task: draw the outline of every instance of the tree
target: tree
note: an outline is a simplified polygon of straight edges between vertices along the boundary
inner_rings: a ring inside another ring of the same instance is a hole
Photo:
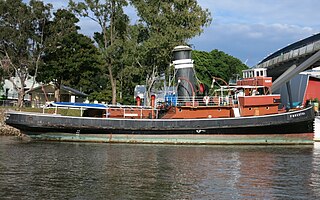
[[[70,47],[76,52],[66,59],[68,62],[67,66],[70,68],[70,73],[68,79],[64,83],[64,84],[78,89],[86,93],[91,93],[100,87],[99,83],[96,82],[99,77],[101,73],[101,65],[102,61],[100,60],[101,56],[98,50],[91,39],[81,34],[77,34],[73,33],[75,34],[71,34],[69,38],[65,38],[68,40],[67,43],[72,43],[74,44]]]
[[[145,81],[145,75],[144,70],[141,66],[137,65],[137,61],[139,56],[140,50],[139,42],[140,38],[140,29],[139,25],[129,25],[128,28],[126,39],[124,39],[122,43],[122,47],[123,51],[117,62],[119,63],[119,70],[117,74],[118,85],[117,85],[119,93],[119,99],[121,103],[133,103],[133,95],[135,86],[140,84]]]
[[[233,79],[235,75],[240,75],[243,70],[249,67],[243,64],[240,60],[221,51],[215,49],[210,52],[200,51],[193,51],[192,56],[195,63],[195,69],[197,73],[198,78],[204,83],[208,86],[211,85],[213,77],[217,77],[222,79],[228,82],[229,80]]]
[[[60,102],[60,90],[62,83],[79,89],[89,91],[90,85],[93,85],[88,80],[95,76],[99,70],[97,66],[98,58],[98,52],[91,39],[77,32],[80,28],[75,24],[79,21],[72,12],[62,9],[60,9],[54,13],[54,19],[48,23],[48,28],[46,32],[47,39],[45,43],[47,48],[45,49],[43,58],[44,62],[39,71],[38,81],[46,83],[53,82],[55,86],[55,101]]]
[[[127,0],[105,0],[104,2],[99,0],[85,0],[84,2],[76,3],[71,0],[69,2],[69,6],[71,10],[80,16],[89,18],[96,22],[100,27],[102,31],[101,33],[96,33],[95,38],[99,46],[101,52],[105,61],[105,64],[111,85],[112,91],[112,104],[116,104],[117,98],[117,73],[122,65],[119,61],[119,59],[122,55],[123,51],[123,42],[126,38],[127,28],[129,24],[129,19],[127,15],[123,11],[123,7],[127,5]]]
[[[49,4],[44,5],[42,1],[33,0],[27,5],[20,0],[7,0],[5,1],[0,1],[0,54],[1,66],[5,71],[6,75],[12,83],[14,87],[18,92],[18,107],[22,107],[24,102],[24,97],[26,93],[25,83],[31,71],[33,72],[33,83],[34,84],[44,47],[43,43],[44,41],[44,32],[45,26],[50,17],[50,10],[52,6]],[[17,77],[19,81],[14,81],[13,77]],[[32,86],[28,89],[30,90],[34,87]]]
[[[140,18],[140,22],[139,26],[140,28],[139,55],[136,59],[136,63],[140,66],[145,69],[145,75],[147,76],[146,85],[147,83],[148,96],[150,96],[150,92],[154,84],[156,79],[155,77],[165,72],[168,65],[169,65],[171,58],[171,53],[174,47],[178,45],[182,45],[186,44],[188,40],[201,33],[204,27],[209,25],[211,21],[210,13],[208,10],[204,10],[198,5],[196,0],[166,0],[162,1],[154,0],[131,0],[132,5],[137,9],[138,15]]]

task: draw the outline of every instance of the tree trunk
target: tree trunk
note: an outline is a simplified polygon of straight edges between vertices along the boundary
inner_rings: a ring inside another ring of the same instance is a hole
[[[55,99],[54,97],[55,101],[56,102],[60,102],[60,89],[58,88],[56,88],[54,93]]]
[[[147,86],[147,93],[145,101],[146,101],[146,105],[148,106],[152,105],[149,103],[151,103],[150,99],[151,101],[151,91],[153,87],[154,81],[155,80],[148,80],[147,83],[148,81]]]
[[[113,78],[111,82],[112,88],[112,104],[115,105],[116,105],[117,101],[117,97],[116,84],[116,80],[114,79]]]
[[[153,70],[151,75],[148,75],[146,82],[147,88],[147,94],[146,105],[149,106],[150,106],[151,92],[152,89],[156,79],[157,69],[156,65],[154,68],[153,66]]]
[[[24,105],[25,90],[24,87],[25,80],[24,76],[18,76],[20,84],[19,82],[18,86],[16,82],[14,79],[14,77],[12,77],[9,79],[12,84],[13,84],[13,88],[18,92],[18,97],[17,106],[18,108],[22,108]]]
[[[23,88],[19,90],[18,93],[18,99],[17,106],[18,108],[22,108],[24,105],[24,99],[25,93],[24,88]]]
[[[55,84],[54,85],[55,89],[54,94],[54,101],[56,102],[60,102],[61,98],[60,100],[60,85],[62,85],[57,83]]]
[[[110,64],[108,64],[108,69],[110,81],[112,89],[112,104],[115,105],[117,101],[116,85],[116,81],[114,77],[113,78],[112,65]]]
[[[113,76],[112,67],[112,62],[113,64],[112,60],[109,65],[108,63],[108,67],[110,79],[112,90],[112,104],[115,105],[116,105],[117,101],[116,81],[115,77]],[[113,46],[114,38],[113,31],[114,33],[114,23],[115,5],[115,0],[111,1],[111,8],[110,25],[110,44],[111,48]]]

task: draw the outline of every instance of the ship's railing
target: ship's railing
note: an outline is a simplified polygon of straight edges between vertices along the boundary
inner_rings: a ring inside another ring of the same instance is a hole
[[[200,106],[233,106],[238,103],[234,97],[235,96],[227,95],[225,96],[213,96],[195,97],[182,97],[178,98],[175,104],[171,103],[172,106],[189,106],[193,107]]]
[[[133,106],[127,105],[108,105],[108,107],[106,110],[106,118],[111,117],[113,117],[113,113],[116,113],[117,117],[128,118],[158,118],[158,114],[159,110],[157,108],[153,108],[150,106],[137,106],[131,105]]]
[[[106,106],[104,107],[96,107],[90,106],[90,104],[87,105],[89,106],[73,106],[67,105],[63,106],[61,105],[57,105],[57,104],[53,106],[50,104],[46,105],[48,106],[43,106],[43,112],[44,114],[46,109],[53,109],[55,110],[51,113],[53,114],[57,114],[58,113],[58,109],[71,109],[80,110],[80,116],[83,116],[85,110],[89,110],[93,111],[93,113],[88,115],[92,117],[115,118],[158,118],[158,112],[159,112],[157,108],[153,108],[150,106],[146,106],[124,105],[112,105],[100,104]],[[94,110],[99,110],[104,112],[98,112],[98,114],[94,112]]]

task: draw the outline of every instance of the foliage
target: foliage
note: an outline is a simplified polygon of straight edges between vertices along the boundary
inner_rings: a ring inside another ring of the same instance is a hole
[[[209,25],[211,21],[209,10],[203,10],[198,4],[196,0],[169,0],[160,1],[156,0],[131,0],[132,5],[137,9],[137,13],[140,18],[137,26],[139,27],[138,48],[139,53],[136,58],[136,63],[140,67],[144,69],[144,74],[147,78],[146,83],[149,96],[152,88],[157,76],[164,73],[168,67],[171,60],[171,51],[176,46],[186,44],[188,40],[202,32],[202,28]]]
[[[87,93],[93,92],[95,81],[91,79],[96,76],[100,71],[97,65],[99,64],[99,54],[91,39],[77,32],[79,28],[75,25],[79,20],[70,12],[66,10],[58,10],[55,14],[54,12],[55,18],[48,25],[46,33],[47,37],[46,44],[47,48],[45,50],[43,58],[44,63],[39,70],[38,80],[45,83],[54,82],[56,89],[56,101],[59,101],[59,91],[61,84],[67,85]]]
[[[95,91],[91,93],[88,99],[92,102],[96,100],[99,102],[104,102],[111,103],[112,98],[111,94],[111,90],[109,89],[105,89],[100,91]]]
[[[212,82],[212,77],[217,77],[222,79],[227,82],[231,79],[233,79],[235,75],[242,75],[242,70],[249,68],[238,59],[223,52],[215,49],[210,52],[200,51],[193,51],[192,53],[193,59],[195,63],[195,69],[197,73],[198,79],[200,80],[208,86],[210,86]]]
[[[125,104],[129,103],[133,103],[134,99],[134,89],[136,85],[140,85],[145,82],[145,78],[143,69],[141,67],[131,66],[126,66],[122,71],[120,80],[121,82],[120,89],[123,94],[122,102],[120,102]]]
[[[22,107],[25,94],[25,82],[29,76],[29,72],[33,71],[33,77],[36,77],[38,67],[41,61],[40,56],[42,55],[44,47],[43,43],[44,39],[44,35],[43,34],[45,26],[50,17],[50,8],[53,7],[49,4],[45,5],[42,1],[30,0],[29,5],[25,4],[20,0],[8,0],[4,1],[0,1],[0,60],[1,66],[5,71],[6,78],[9,78],[17,91],[18,91],[18,106]],[[14,81],[12,77],[17,77],[19,81]],[[30,89],[32,89],[32,85]]]
[[[212,19],[209,11],[200,7],[196,0],[166,0],[162,1],[156,0],[86,0],[76,3],[70,0],[69,5],[71,11],[60,9],[53,13],[55,18],[50,18],[50,4],[44,5],[41,1],[31,0],[28,6],[21,0],[0,1],[0,58],[2,66],[0,73],[8,77],[12,76],[17,72],[21,72],[20,81],[24,84],[24,78],[30,73],[35,76],[37,80],[45,83],[54,82],[57,88],[64,84],[90,94],[89,100],[96,100],[111,103],[130,103],[134,101],[133,93],[136,85],[146,84],[149,94],[160,74],[169,74],[172,50],[176,45],[186,45],[188,40],[201,33],[204,27],[209,25]],[[241,61],[218,50],[214,50],[210,52],[193,51],[193,57],[198,78],[207,85],[211,85],[212,77],[219,77],[227,81],[235,74],[241,74],[241,70],[248,68]],[[79,28],[77,24],[79,20],[77,16],[86,17],[97,23],[102,31],[94,34],[95,45],[89,37],[78,33]],[[139,20],[134,24],[130,23],[129,17],[125,14],[123,8],[128,5],[128,1],[136,9]]]
[[[127,0],[112,0],[108,1],[92,0],[85,0],[84,2],[76,3],[71,0],[69,2],[69,6],[71,10],[80,16],[89,18],[98,23],[102,30],[102,33],[95,33],[95,39],[99,46],[100,50],[104,57],[106,72],[108,74],[111,86],[112,92],[112,103],[115,104],[117,99],[117,74],[123,66],[121,60],[124,51],[123,44],[125,44],[126,38],[127,28],[129,24],[129,20],[128,16],[124,12],[122,7],[127,6]]]

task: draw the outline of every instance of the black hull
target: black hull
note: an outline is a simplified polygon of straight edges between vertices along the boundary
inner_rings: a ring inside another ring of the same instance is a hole
[[[303,122],[290,123],[278,125],[265,125],[246,127],[237,127],[233,128],[229,127],[219,128],[208,128],[202,127],[202,129],[149,129],[151,130],[141,129],[137,130],[135,129],[103,128],[85,127],[79,128],[70,126],[58,127],[45,127],[41,126],[37,127],[32,127],[27,125],[15,124],[7,124],[18,129],[24,133],[28,135],[33,135],[38,134],[58,132],[80,134],[142,134],[140,135],[149,134],[163,135],[178,134],[246,134],[281,134],[304,133],[309,133],[313,132],[313,122],[312,120]]]
[[[154,134],[158,135],[165,134],[237,134],[282,134],[305,133],[313,133],[314,110],[310,107],[305,109],[297,111],[273,115],[249,117],[229,118],[194,119],[114,119],[100,118],[72,117],[48,114],[16,112],[8,112],[6,123],[18,129],[27,134],[32,135],[58,132],[78,134]]]

